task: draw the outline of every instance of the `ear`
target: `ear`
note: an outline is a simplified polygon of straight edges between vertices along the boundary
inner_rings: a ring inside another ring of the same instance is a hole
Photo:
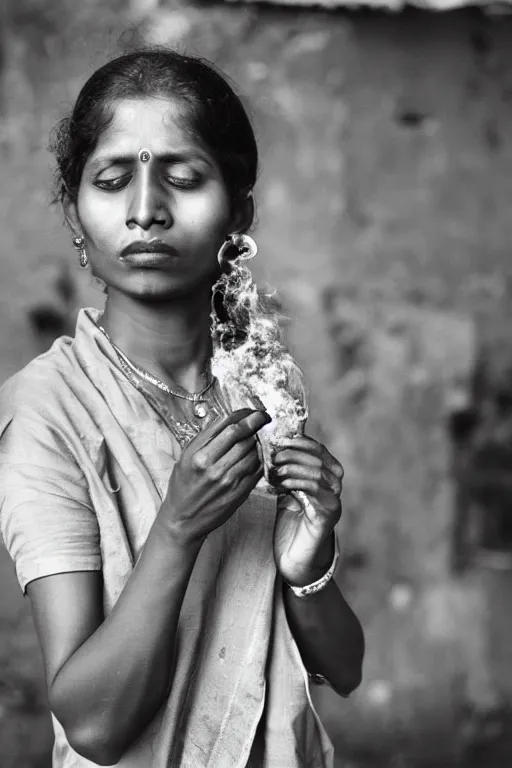
[[[250,229],[254,221],[255,209],[254,199],[252,193],[236,204],[230,224],[229,233],[245,233]]]
[[[82,228],[80,222],[76,203],[66,191],[63,197],[62,204],[66,223],[75,237],[79,237],[83,236]]]

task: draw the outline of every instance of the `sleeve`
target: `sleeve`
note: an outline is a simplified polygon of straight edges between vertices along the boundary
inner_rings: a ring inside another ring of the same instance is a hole
[[[32,416],[16,414],[0,426],[0,528],[5,545],[15,565],[18,580],[24,593],[29,582],[40,577],[66,572],[101,569],[100,540],[98,522],[90,501],[86,479],[74,456],[59,433],[37,415]]]

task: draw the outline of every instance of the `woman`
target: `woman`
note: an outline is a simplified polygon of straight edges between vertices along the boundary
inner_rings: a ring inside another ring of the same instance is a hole
[[[205,62],[164,50],[150,50],[122,56],[96,71],[82,89],[70,119],[60,124],[55,142],[61,198],[79,259],[106,286],[105,310],[81,309],[74,339],[62,337],[3,386],[0,393],[1,515],[3,537],[15,563],[21,587],[29,596],[42,651],[55,734],[54,768],[117,764],[125,768],[266,766],[273,768],[332,766],[332,748],[310,702],[307,672],[325,677],[339,694],[348,695],[360,682],[363,645],[361,626],[332,580],[335,546],[334,527],[340,517],[341,467],[323,446],[308,437],[293,439],[276,455],[273,478],[280,502],[259,487],[263,473],[255,435],[270,420],[266,412],[248,409],[227,413],[216,383],[209,377],[211,288],[219,275],[218,253],[229,236],[246,232],[252,222],[257,153],[253,132],[240,101],[222,77]],[[307,491],[312,506],[305,516],[290,491]]]

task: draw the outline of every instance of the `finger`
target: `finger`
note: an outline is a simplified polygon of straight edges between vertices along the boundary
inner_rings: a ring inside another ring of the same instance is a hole
[[[341,517],[341,500],[339,496],[335,496],[332,492],[323,488],[319,488],[309,481],[300,479],[295,479],[287,481],[286,487],[280,486],[276,489],[280,500],[298,492],[302,492],[307,495],[308,501],[307,506],[298,498],[302,511],[309,517],[319,515],[328,515],[335,523]]]
[[[260,429],[271,421],[271,418],[267,412],[261,411],[249,411],[249,413],[235,421],[231,421],[225,424],[221,431],[214,435],[207,444],[202,446],[196,453],[196,463],[201,466],[205,467],[217,461],[229,451],[235,445],[249,438],[254,437]]]
[[[287,458],[284,460],[292,461],[291,457],[299,453],[304,457],[307,455],[311,457],[310,463],[313,463],[313,457],[321,461],[332,473],[337,480],[342,480],[344,475],[344,469],[338,460],[331,454],[327,448],[312,438],[301,436],[302,437],[290,438],[280,441],[279,447],[274,458],[274,463],[284,463],[281,454],[285,453]],[[305,462],[305,458],[301,460]]]
[[[272,420],[268,412],[256,410],[243,418],[238,423],[227,425],[224,430],[211,441],[208,447],[211,453],[211,457],[214,461],[223,456],[233,448],[242,442],[249,439],[255,442],[257,432]]]
[[[261,444],[259,440],[257,438],[256,441],[256,446],[259,458],[263,466],[264,458],[263,449]]]
[[[263,467],[261,466],[253,473],[245,477],[239,482],[237,490],[237,495],[239,499],[242,499],[242,503],[247,499],[250,494],[264,475]]]
[[[285,510],[289,513],[294,515],[302,513],[304,509],[304,505],[296,496],[289,492],[279,494],[278,503],[278,511],[281,512]]]
[[[263,476],[264,472],[263,467],[256,454],[256,459],[252,456],[245,457],[236,465],[226,473],[225,482],[227,487],[231,490],[236,491],[237,496],[243,496],[251,491]]]
[[[243,457],[240,461],[233,465],[232,470],[231,470],[238,482],[259,472],[263,469],[259,456],[256,450]]]
[[[234,445],[225,455],[221,456],[213,466],[217,467],[220,473],[225,472],[236,466],[241,460],[250,454],[254,456],[259,463],[261,463],[261,457],[258,448],[258,443],[255,437],[252,436]]]
[[[307,480],[315,483],[319,486],[322,485],[327,488],[331,488],[331,481],[332,476],[328,477],[326,472],[322,466],[313,466],[297,464],[286,464],[270,470],[269,477],[272,483],[277,485],[281,484],[286,480],[291,480],[296,479]]]
[[[288,491],[295,490],[307,490],[316,495],[322,493],[326,493],[338,499],[341,492],[341,483],[335,480],[331,474],[323,469],[319,470],[317,468],[300,465],[286,465],[273,470],[269,473],[269,480],[274,487],[278,490]]]
[[[297,475],[298,467],[302,467],[306,471],[311,471],[311,478],[316,476],[320,479],[337,494],[341,493],[343,472],[341,475],[335,473],[329,465],[325,465],[319,457],[306,453],[302,450],[287,449],[282,451],[277,455],[270,472],[271,476],[277,478],[291,476],[303,476],[302,472]]]
[[[285,449],[280,449],[279,452],[274,455],[272,461],[273,466],[279,466],[293,463],[302,464],[305,466],[316,467],[320,468],[323,465],[320,456],[304,451],[304,449],[290,448]]]
[[[228,487],[234,487],[244,478],[253,474],[261,468],[261,464],[256,450],[247,454],[231,465],[231,466],[224,469],[223,462],[218,463],[212,470],[215,474],[220,483]]]
[[[220,434],[230,425],[238,423],[252,414],[261,411],[248,407],[236,410],[227,415],[215,420],[196,437],[190,444],[195,443],[196,446],[202,446],[206,445],[213,439]]]

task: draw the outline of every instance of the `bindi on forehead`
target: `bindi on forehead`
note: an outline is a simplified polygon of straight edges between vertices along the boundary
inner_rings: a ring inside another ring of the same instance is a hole
[[[169,100],[147,99],[143,100],[125,100],[115,104],[112,119],[101,135],[91,158],[95,162],[97,158],[130,157],[145,163],[154,158],[174,155],[205,160],[204,161],[215,166],[215,162],[206,148],[201,145],[191,131],[187,130],[183,120],[183,114],[175,109]]]
[[[166,148],[161,151],[155,151],[147,147],[126,147],[114,143],[101,148],[88,159],[87,166],[89,172],[94,172],[107,166],[118,165],[130,166],[138,162],[147,165],[150,161],[160,163],[164,165],[198,163],[216,170],[216,166],[213,160],[206,154],[198,151],[193,147]]]

